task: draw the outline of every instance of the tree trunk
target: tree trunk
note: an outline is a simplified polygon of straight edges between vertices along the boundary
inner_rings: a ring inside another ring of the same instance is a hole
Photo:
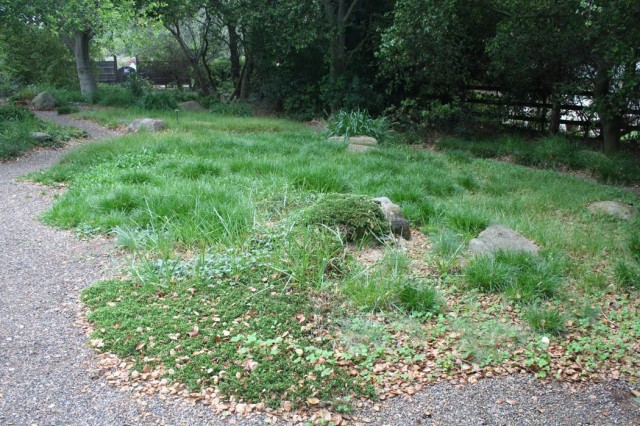
[[[230,62],[231,64],[231,77],[234,82],[238,82],[240,78],[241,71],[239,49],[239,37],[235,26],[228,23],[227,27],[229,35]]]
[[[616,113],[614,106],[609,104],[605,99],[609,93],[610,87],[609,67],[607,63],[600,61],[597,66],[594,88],[594,101],[598,106],[597,111],[600,120],[602,135],[604,142],[603,146],[605,154],[610,154],[614,153],[618,150],[620,137],[621,133],[622,117]]]
[[[239,95],[239,99],[246,100],[248,97],[250,89],[250,84],[251,74],[253,70],[253,59],[249,52],[246,52],[246,57],[240,82]]]
[[[329,32],[330,36],[329,42],[330,58],[330,72],[329,79],[331,84],[335,87],[346,72],[347,64],[346,29],[350,18],[356,6],[360,0],[352,0],[347,9],[346,0],[338,0],[335,6],[333,0],[323,0],[324,8],[325,18],[331,27]],[[336,112],[340,105],[335,98],[331,103],[330,108],[332,113]]]
[[[74,35],[74,53],[76,61],[77,72],[79,80],[81,93],[84,96],[88,96],[94,94],[97,90],[97,85],[90,60],[89,49],[89,44],[92,37],[90,31],[76,31]]]

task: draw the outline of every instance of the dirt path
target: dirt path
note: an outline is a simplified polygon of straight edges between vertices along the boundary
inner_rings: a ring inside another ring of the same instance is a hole
[[[106,383],[96,367],[97,359],[85,345],[87,338],[75,324],[80,307],[78,292],[95,281],[115,273],[119,264],[109,243],[98,239],[87,242],[78,240],[73,234],[44,226],[35,218],[52,204],[50,191],[32,184],[16,182],[16,178],[29,172],[52,166],[69,148],[61,150],[42,150],[8,163],[0,163],[0,425],[129,425],[150,424],[187,425],[266,424],[263,416],[248,419],[222,418],[216,416],[205,406],[154,397],[139,399]],[[633,401],[630,384],[616,381],[586,386],[580,389],[557,383],[544,384],[524,375],[480,381],[477,385],[458,387],[448,382],[429,387],[409,399],[402,397],[381,403],[378,407],[367,405],[352,413],[352,421],[376,425],[545,424],[640,425],[640,405]],[[64,117],[65,124],[81,126],[95,137],[115,136],[115,132]]]

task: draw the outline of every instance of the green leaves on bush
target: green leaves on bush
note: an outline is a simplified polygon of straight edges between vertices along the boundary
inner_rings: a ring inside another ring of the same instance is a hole
[[[342,110],[330,117],[328,123],[328,128],[330,136],[342,136],[349,137],[357,135],[370,136],[380,140],[384,139],[389,131],[389,124],[386,118],[382,117],[375,119],[371,117],[367,111],[358,109],[354,111],[346,111]]]

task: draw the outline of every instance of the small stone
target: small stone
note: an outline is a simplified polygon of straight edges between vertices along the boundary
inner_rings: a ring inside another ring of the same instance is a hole
[[[386,197],[379,197],[372,200],[379,205],[385,217],[389,222],[392,231],[394,235],[402,236],[406,240],[411,240],[411,234],[410,225],[408,221],[403,215],[399,206],[392,203],[390,199]]]
[[[632,205],[616,201],[600,201],[591,203],[586,207],[591,213],[611,216],[623,220],[629,220],[637,214],[638,210]]]
[[[202,112],[207,110],[201,105],[201,104],[196,101],[187,101],[178,104],[179,108],[184,111],[193,112]]]
[[[139,131],[140,129],[144,129],[148,131],[153,132],[158,131],[164,129],[166,125],[164,121],[160,119],[145,118],[134,120],[127,128],[128,133],[134,133]]]
[[[38,94],[31,102],[31,106],[36,110],[53,110],[58,104],[57,100],[53,96],[49,91],[45,91]]]
[[[374,146],[378,144],[378,142],[375,138],[367,136],[354,136],[349,138],[349,143],[355,145]]]
[[[479,234],[478,237],[471,240],[468,248],[469,252],[474,255],[491,254],[501,251],[514,252],[525,252],[535,254],[539,252],[539,247],[534,243],[513,230],[502,225],[491,225]]]
[[[48,141],[52,139],[51,135],[45,133],[39,132],[32,132],[31,135],[34,138],[38,141],[42,142],[44,141]]]
[[[360,153],[369,151],[375,149],[375,147],[367,145],[363,145],[349,144],[347,148],[348,151],[354,153]]]

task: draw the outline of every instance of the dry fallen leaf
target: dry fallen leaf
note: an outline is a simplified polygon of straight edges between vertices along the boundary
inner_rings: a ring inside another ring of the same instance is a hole
[[[318,405],[320,401],[318,398],[313,397],[309,397],[308,399],[307,397],[307,402],[311,405]]]

